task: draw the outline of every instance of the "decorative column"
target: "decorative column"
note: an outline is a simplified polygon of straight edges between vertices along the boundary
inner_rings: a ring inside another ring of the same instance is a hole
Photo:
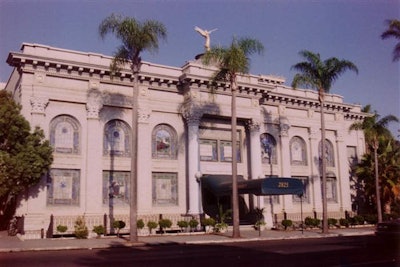
[[[84,194],[85,198],[85,213],[100,213],[102,210],[102,194],[98,193],[103,191],[102,157],[103,153],[103,131],[98,129],[102,129],[99,118],[99,113],[103,105],[103,101],[101,93],[96,89],[91,89],[89,93],[86,106],[87,114],[87,131],[85,152],[86,164],[85,190],[86,194]]]
[[[343,131],[338,130],[336,133],[337,159],[338,176],[337,178],[339,198],[338,200],[340,205],[340,211],[343,212],[346,210],[351,210],[351,195],[350,188],[349,169],[349,165],[346,145],[345,145]]]
[[[189,206],[188,213],[193,215],[197,215],[201,213],[202,209],[202,204],[200,200],[201,195],[200,192],[200,180],[201,174],[199,160],[199,126],[200,120],[202,116],[202,112],[195,107],[197,106],[191,106],[191,108],[186,110],[187,112],[183,114],[186,120],[188,129],[188,174],[189,196]]]
[[[290,153],[289,136],[288,132],[290,128],[290,123],[288,119],[284,116],[280,115],[279,122],[280,146],[281,164],[282,168],[281,169],[281,176],[287,178],[291,177],[291,170]],[[293,195],[284,195],[283,198],[283,209],[286,211],[290,210],[289,211],[293,209],[292,196]],[[281,108],[280,111],[282,115],[283,112],[284,115],[284,108],[282,113]]]
[[[149,123],[151,114],[151,110],[148,106],[148,99],[140,99],[139,103],[138,112],[138,148],[138,155],[140,155],[137,159],[137,185],[138,191],[137,204],[138,214],[143,213],[149,213],[152,208],[152,169],[151,165],[152,161],[152,149],[148,149],[152,147],[152,130]]]
[[[318,128],[311,127],[309,130],[310,150],[309,163],[310,161],[311,174],[310,181],[312,185],[312,203],[314,211],[320,211],[322,216],[322,202],[321,183],[320,158],[318,148],[320,132]]]
[[[46,97],[42,97],[32,96],[30,99],[31,107],[32,122],[31,122],[33,127],[38,126],[42,129],[44,129],[48,127],[44,127],[45,110],[50,100]]]

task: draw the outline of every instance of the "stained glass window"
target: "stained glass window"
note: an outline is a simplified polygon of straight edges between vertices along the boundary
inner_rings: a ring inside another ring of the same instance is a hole
[[[130,172],[122,171],[103,171],[103,204],[107,204],[113,206],[129,205],[129,200],[130,176]]]
[[[118,120],[113,120],[108,122],[105,126],[104,132],[104,136],[103,155],[110,155],[122,157],[126,157],[130,156],[130,128],[125,122]]]
[[[64,169],[52,169],[48,178],[47,203],[49,205],[79,205],[80,181],[80,170]]]
[[[154,206],[173,206],[178,205],[178,184],[177,173],[170,173],[156,172],[152,174],[152,197]]]
[[[164,124],[160,124],[155,127],[152,134],[152,158],[177,159],[177,135],[175,130],[171,126]]]
[[[275,138],[271,135],[267,133],[263,133],[260,137],[261,150],[262,162],[264,163],[273,164],[277,164],[277,158],[276,143]]]
[[[80,126],[77,120],[70,116],[65,115],[61,115],[53,119],[50,125],[50,142],[53,148],[55,153],[79,154],[80,150],[79,145],[80,147]]]
[[[301,138],[297,136],[294,136],[290,141],[290,148],[291,164],[294,165],[307,165],[307,156],[306,145],[305,141]]]

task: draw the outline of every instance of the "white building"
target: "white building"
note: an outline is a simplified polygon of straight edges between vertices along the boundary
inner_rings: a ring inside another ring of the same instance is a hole
[[[109,69],[111,58],[104,55],[67,50],[36,44],[24,43],[20,52],[11,52],[6,62],[14,68],[6,88],[22,106],[22,113],[32,126],[41,126],[54,148],[54,163],[48,176],[21,201],[16,215],[24,215],[26,237],[37,237],[42,229],[50,232],[59,224],[67,224],[72,231],[75,219],[83,214],[89,227],[105,223],[109,226],[109,219],[122,219],[129,225],[129,194],[131,125],[132,75],[128,67],[112,80]],[[215,69],[202,65],[198,59],[186,63],[180,68],[144,62],[140,74],[138,144],[138,218],[157,221],[160,215],[175,222],[189,215],[197,216],[216,205],[214,198],[203,200],[200,183],[202,175],[231,175],[230,91],[222,84],[211,92],[208,82]],[[268,226],[273,226],[273,220],[281,220],[284,216],[300,222],[300,204],[306,216],[322,217],[321,182],[319,168],[320,118],[318,96],[316,91],[289,88],[283,78],[259,75],[239,76],[239,90],[237,102],[239,158],[238,173],[246,180],[263,178],[267,176],[290,177],[301,179],[305,185],[305,193],[301,202],[298,196],[262,196],[242,195],[241,218],[246,219],[246,213],[254,207],[263,207]],[[344,212],[352,210],[349,170],[349,160],[364,154],[364,137],[362,132],[348,130],[350,125],[364,117],[360,106],[344,103],[341,96],[329,94],[326,98],[327,177],[328,217],[344,218]],[[228,200],[220,199],[222,204],[229,205]]]

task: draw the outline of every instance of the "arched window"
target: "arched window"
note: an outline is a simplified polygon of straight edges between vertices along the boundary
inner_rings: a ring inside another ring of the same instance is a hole
[[[108,122],[105,126],[104,130],[103,155],[110,155],[122,157],[126,157],[130,156],[130,129],[129,125],[124,122],[120,120],[113,120]]]
[[[334,167],[335,166],[334,159],[334,152],[332,143],[328,140],[326,138],[325,143],[325,145],[324,154],[326,158],[326,166],[330,167]],[[321,155],[322,155],[321,151],[321,141],[319,144],[319,156],[320,160],[322,158]]]
[[[50,142],[54,149],[54,152],[59,153],[76,154],[80,154],[80,126],[78,121],[74,118],[70,116],[66,115],[62,115],[53,119],[50,124]]]
[[[276,143],[275,138],[271,135],[267,133],[263,133],[260,137],[261,149],[262,162],[264,163],[271,164],[277,164],[277,158]]]
[[[307,156],[306,143],[301,137],[295,136],[290,140],[290,151],[291,165],[300,165],[304,166],[307,165]]]
[[[164,124],[159,124],[153,129],[152,136],[152,158],[173,159],[177,159],[177,135],[175,130],[171,126]]]

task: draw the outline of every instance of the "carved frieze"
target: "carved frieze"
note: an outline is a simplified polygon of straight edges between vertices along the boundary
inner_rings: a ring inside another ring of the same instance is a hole
[[[31,106],[31,112],[34,113],[41,114],[45,114],[45,109],[49,102],[49,99],[46,97],[40,97],[32,96],[30,100]]]

